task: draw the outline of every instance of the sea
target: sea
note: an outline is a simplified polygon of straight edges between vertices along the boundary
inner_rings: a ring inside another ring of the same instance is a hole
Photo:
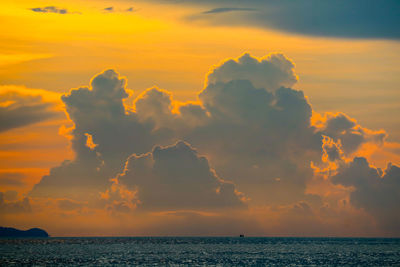
[[[0,238],[0,266],[7,266],[400,266],[400,239],[390,238],[304,238],[262,237],[89,237],[73,237],[65,238],[52,237],[48,238]]]

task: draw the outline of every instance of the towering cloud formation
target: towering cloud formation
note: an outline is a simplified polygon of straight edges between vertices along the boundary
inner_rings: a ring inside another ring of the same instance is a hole
[[[125,82],[114,70],[109,70],[94,77],[91,82],[91,88],[84,87],[72,90],[68,95],[64,95],[62,99],[66,106],[66,111],[75,124],[72,133],[72,146],[76,154],[76,159],[72,162],[66,161],[60,166],[52,169],[49,176],[44,176],[41,182],[32,190],[32,195],[39,196],[68,196],[79,197],[88,195],[88,191],[95,195],[108,186],[110,178],[120,171],[127,157],[133,152],[142,153],[149,151],[158,139],[158,132],[151,132],[152,126],[138,121],[136,114],[127,112],[123,104],[123,99],[128,96],[125,90]],[[91,148],[87,146],[89,135],[96,146]]]
[[[211,157],[216,169],[224,176],[230,177],[247,191],[251,192],[252,198],[262,202],[286,203],[301,199],[305,188],[305,182],[312,174],[308,164],[310,157],[299,157],[295,154],[308,153],[317,158],[319,153],[321,136],[315,133],[310,123],[311,109],[302,92],[282,87],[268,91],[262,88],[255,88],[251,80],[240,80],[210,84],[200,93],[199,97],[210,116],[209,121],[204,125],[196,128],[186,136],[187,140]],[[291,192],[287,196],[285,192]],[[254,184],[259,184],[255,188]]]
[[[325,195],[308,193],[307,188],[315,179],[314,171],[327,162],[337,162],[346,167],[346,160],[356,155],[365,144],[381,145],[384,141],[386,134],[361,127],[356,121],[341,113],[328,113],[323,116],[316,114],[302,92],[289,88],[297,80],[293,63],[282,54],[274,54],[258,59],[246,53],[236,59],[230,59],[213,68],[208,74],[205,87],[199,94],[200,104],[186,103],[176,103],[169,92],[155,88],[148,89],[136,98],[133,108],[126,106],[123,100],[128,97],[125,87],[126,82],[112,69],[93,77],[90,88],[85,87],[74,89],[62,98],[68,114],[74,123],[72,143],[77,158],[52,169],[49,175],[44,177],[31,192],[32,196],[68,197],[77,200],[89,200],[98,199],[101,192],[102,203],[114,211],[130,211],[135,208],[143,211],[202,210],[245,207],[244,197],[251,199],[246,204],[252,206],[295,207],[308,210],[308,216],[314,216],[316,210],[326,208]],[[381,173],[364,179],[365,165],[352,163],[347,167],[338,168],[336,177],[331,178],[329,173],[324,181],[331,187],[336,188],[330,181],[358,188],[351,195],[351,203],[358,208],[363,208],[372,215],[383,217],[378,208],[358,195],[371,194],[379,201],[385,194],[394,195],[393,187],[386,186],[386,182],[397,181],[398,167],[390,167],[384,177],[385,182],[380,184]],[[391,210],[395,209],[396,197],[388,197],[384,202]],[[395,222],[398,218],[385,215],[385,226]],[[377,192],[375,184],[381,185]]]

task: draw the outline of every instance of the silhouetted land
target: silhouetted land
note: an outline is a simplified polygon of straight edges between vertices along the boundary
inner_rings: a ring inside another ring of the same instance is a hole
[[[49,237],[49,236],[47,232],[43,230],[38,228],[34,228],[24,231],[25,230],[20,230],[13,228],[4,227],[0,227],[0,237]]]

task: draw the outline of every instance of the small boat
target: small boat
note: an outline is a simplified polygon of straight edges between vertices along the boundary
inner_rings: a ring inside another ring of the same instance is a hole
[[[240,237],[243,238],[244,238],[244,234],[240,234]]]

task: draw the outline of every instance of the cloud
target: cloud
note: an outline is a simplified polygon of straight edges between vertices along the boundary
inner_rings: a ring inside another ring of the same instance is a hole
[[[329,161],[334,162],[337,160],[341,160],[343,157],[343,153],[341,143],[335,143],[335,141],[331,138],[327,136],[324,136],[322,148],[324,152],[324,156],[326,156],[326,158],[322,160],[324,160],[327,162]]]
[[[16,200],[14,201],[6,200],[7,193],[0,192],[0,210],[2,214],[13,213],[22,213],[31,212],[31,207],[30,203],[29,198],[26,198],[26,197],[21,200]]]
[[[314,174],[309,166],[309,158],[295,156],[295,154],[309,153],[311,157],[320,158],[322,137],[310,123],[312,109],[302,92],[280,86],[292,84],[296,81],[293,63],[281,54],[273,54],[260,59],[244,54],[238,58],[226,61],[215,67],[209,72],[204,90],[198,94],[201,104],[183,104],[179,106],[179,113],[172,113],[173,96],[163,90],[154,88],[143,93],[136,102],[136,114],[145,121],[154,124],[154,128],[169,133],[177,140],[185,140],[209,158],[212,165],[223,176],[233,180],[238,187],[251,194],[251,198],[258,203],[276,203],[297,201],[303,198],[306,181]],[[264,87],[256,88],[254,83]],[[146,106],[139,102],[145,100]],[[254,187],[254,183],[259,183],[258,187]],[[290,196],[284,193],[290,190]]]
[[[223,8],[215,8],[202,12],[202,14],[210,14],[221,13],[237,11],[254,11],[257,9],[251,8],[233,8],[225,7]]]
[[[76,154],[76,159],[52,169],[49,176],[45,176],[32,192],[33,195],[50,195],[62,197],[71,197],[76,194],[89,195],[87,191],[94,193],[100,191],[104,192],[109,184],[109,180],[122,170],[127,157],[134,153],[138,155],[146,153],[158,145],[168,145],[183,139],[198,149],[200,153],[207,156],[213,166],[221,176],[231,178],[239,188],[244,188],[255,202],[278,203],[289,203],[307,198],[304,194],[307,181],[314,175],[309,162],[321,159],[323,134],[338,139],[342,138],[332,125],[333,117],[328,117],[320,122],[320,130],[311,124],[312,109],[302,92],[280,86],[293,84],[296,80],[293,63],[283,55],[273,54],[259,59],[246,54],[238,58],[226,61],[215,67],[208,74],[206,86],[199,96],[202,105],[190,103],[180,105],[177,112],[173,112],[175,103],[170,92],[156,88],[147,90],[135,99],[133,111],[124,106],[123,101],[128,95],[125,89],[126,81],[113,70],[108,70],[94,77],[91,82],[91,88],[83,87],[73,90],[62,98],[66,106],[67,113],[74,123],[72,146]],[[368,138],[354,140],[356,148],[364,142],[368,142]],[[352,129],[358,125],[354,123],[347,128]],[[347,141],[346,146],[351,146],[351,138]],[[259,183],[259,187],[253,187],[254,183]],[[93,146],[88,147],[88,140]]]
[[[281,86],[291,85],[297,80],[294,71],[294,64],[281,54],[273,54],[259,59],[246,54],[237,59],[233,59],[222,63],[209,72],[205,89],[199,94],[199,98],[206,112],[209,116],[207,122],[194,128],[185,138],[203,153],[210,156],[210,160],[217,171],[224,177],[228,177],[234,181],[241,190],[250,194],[250,198],[259,203],[286,203],[301,200],[304,196],[305,183],[313,173],[306,162],[313,157],[319,158],[321,140],[321,136],[310,123],[312,109],[302,92]],[[294,156],[298,153],[309,153],[310,158]],[[257,183],[257,187],[252,186]]]
[[[27,176],[22,173],[16,172],[2,172],[4,173],[0,173],[0,185],[5,186],[20,186],[24,184],[25,183],[21,180]]]
[[[8,201],[14,201],[18,199],[18,192],[13,190],[8,190],[3,193],[3,200]]]
[[[112,6],[109,7],[107,7],[103,9],[103,11],[108,13],[121,12],[135,12],[139,10],[133,7],[131,7],[124,9],[119,9]]]
[[[123,101],[128,95],[125,89],[125,79],[120,77],[114,70],[108,70],[96,76],[91,80],[91,88],[85,87],[74,89],[62,97],[67,112],[70,118],[74,123],[74,127],[71,131],[72,138],[71,143],[76,156],[75,160],[63,162],[60,166],[51,169],[50,174],[43,177],[39,184],[34,187],[31,194],[35,196],[70,197],[92,197],[108,187],[110,178],[115,176],[123,167],[127,157],[133,153],[141,154],[150,151],[155,144],[165,139],[168,134],[161,131],[154,130],[152,124],[147,122],[140,122],[136,114],[126,110]],[[88,142],[96,145],[88,148]]]
[[[290,87],[297,82],[297,77],[294,71],[294,63],[291,61],[282,54],[271,54],[261,58],[256,58],[247,53],[246,53],[235,59],[230,59],[217,66],[208,74],[206,83],[208,84],[225,83],[234,80],[249,80],[256,88],[263,88],[272,91],[277,89],[282,86]]]
[[[83,204],[79,202],[73,200],[65,199],[61,199],[56,203],[58,203],[58,207],[62,210],[67,211],[71,211],[76,210],[82,208]]]
[[[364,209],[373,216],[379,223],[383,229],[390,233],[399,235],[400,213],[400,209],[398,204],[400,203],[400,168],[395,165],[389,164],[384,172],[380,169],[370,166],[365,158],[359,157],[341,167],[336,175],[332,177],[333,183],[354,188],[350,194],[350,201],[355,207]]]
[[[123,173],[117,176],[118,182],[137,192],[137,198],[140,202],[139,207],[148,210],[188,210],[193,209],[197,210],[206,209],[227,208],[244,207],[243,194],[237,191],[234,184],[218,177],[214,170],[210,168],[208,161],[205,157],[201,156],[187,143],[180,141],[174,145],[165,147],[157,146],[149,153],[140,156],[132,155],[128,159]]]
[[[158,145],[169,145],[180,140],[184,140],[191,144],[210,159],[211,163],[221,176],[231,179],[239,186],[247,190],[255,202],[278,203],[303,200],[306,181],[312,177],[313,172],[309,165],[310,158],[296,156],[306,153],[315,158],[320,158],[322,137],[310,123],[312,109],[302,92],[279,86],[292,84],[296,81],[293,63],[281,54],[273,54],[259,59],[245,54],[238,58],[226,61],[213,68],[208,75],[206,88],[198,95],[202,105],[191,103],[180,105],[177,113],[173,111],[175,103],[170,92],[156,88],[148,89],[134,100],[134,113],[124,106],[123,99],[128,96],[125,89],[125,80],[112,70],[108,70],[94,77],[91,82],[91,88],[84,87],[73,90],[63,97],[67,112],[74,123],[72,146],[76,154],[76,159],[52,169],[49,176],[45,176],[31,193],[37,196],[42,195],[64,197],[90,196],[100,190],[104,192],[109,183],[109,179],[122,170],[126,158],[133,153],[138,155],[146,153]],[[89,137],[96,146],[87,146]],[[253,185],[257,182],[261,184],[256,189]],[[265,88],[256,88],[254,83]],[[290,197],[285,193],[290,192]]]
[[[194,6],[200,9],[209,8],[209,11],[193,14],[186,17],[187,21],[204,21],[214,25],[247,26],[278,30],[291,33],[318,36],[346,38],[399,39],[400,34],[396,27],[399,23],[399,17],[397,11],[400,7],[400,3],[395,0],[390,0],[382,2],[371,0],[359,0],[347,1],[343,0],[335,1],[324,1],[312,0],[307,2],[296,0],[271,1],[259,0],[239,1],[241,0],[223,0],[213,1],[209,0],[203,1],[195,0],[183,1],[162,1],[170,4],[174,4]],[[238,10],[245,9],[256,9],[252,12],[223,12],[232,9]]]
[[[135,12],[138,10],[132,7],[130,7],[128,8],[124,11],[129,12]]]
[[[143,92],[135,101],[135,105],[136,113],[140,121],[145,122],[154,123],[154,127],[160,128],[161,127],[165,127],[173,123],[174,117],[172,114],[172,94],[167,91],[154,87]]]
[[[0,88],[0,132],[2,132],[16,128],[25,126],[50,119],[60,115],[60,112],[55,110],[56,104],[47,100],[43,96],[44,92],[38,90],[29,92],[29,90],[4,86]]]
[[[332,138],[335,142],[339,142],[341,147],[345,153],[350,154],[359,149],[362,144],[367,143],[371,143],[381,145],[388,135],[382,130],[378,131],[372,131],[357,124],[356,120],[351,118],[343,113],[333,113],[327,112],[322,120],[324,120],[321,132]]]
[[[302,91],[290,88],[297,80],[293,62],[281,54],[273,54],[260,58],[245,54],[237,58],[225,61],[213,67],[207,75],[204,88],[198,95],[198,101],[183,103],[174,100],[171,92],[155,87],[146,90],[135,98],[132,104],[127,105],[128,92],[125,79],[114,70],[107,70],[94,76],[89,86],[73,89],[62,97],[67,112],[74,125],[70,130],[72,148],[75,153],[75,158],[51,169],[33,189],[29,197],[61,198],[80,203],[88,203],[94,207],[106,210],[112,214],[127,214],[173,211],[221,210],[243,206],[241,191],[246,197],[248,207],[289,207],[288,220],[292,217],[307,225],[312,220],[319,225],[319,210],[324,207],[325,213],[364,217],[346,206],[346,212],[339,212],[344,206],[340,204],[350,191],[331,184],[329,179],[317,180],[316,175],[329,175],[350,158],[361,155],[365,146],[380,146],[385,143],[386,132],[373,131],[363,127],[353,119],[342,113],[317,114]],[[308,190],[316,182],[322,183],[331,194]],[[336,162],[329,172],[317,171],[330,162]],[[301,219],[297,214],[306,212],[310,215]]]
[[[112,6],[108,7],[107,7],[103,9],[104,11],[109,12],[114,12],[114,7]]]
[[[31,10],[35,12],[46,13],[66,14],[70,14],[70,13],[67,9],[63,8],[59,8],[54,6],[45,6],[47,7],[43,7],[31,8]]]

